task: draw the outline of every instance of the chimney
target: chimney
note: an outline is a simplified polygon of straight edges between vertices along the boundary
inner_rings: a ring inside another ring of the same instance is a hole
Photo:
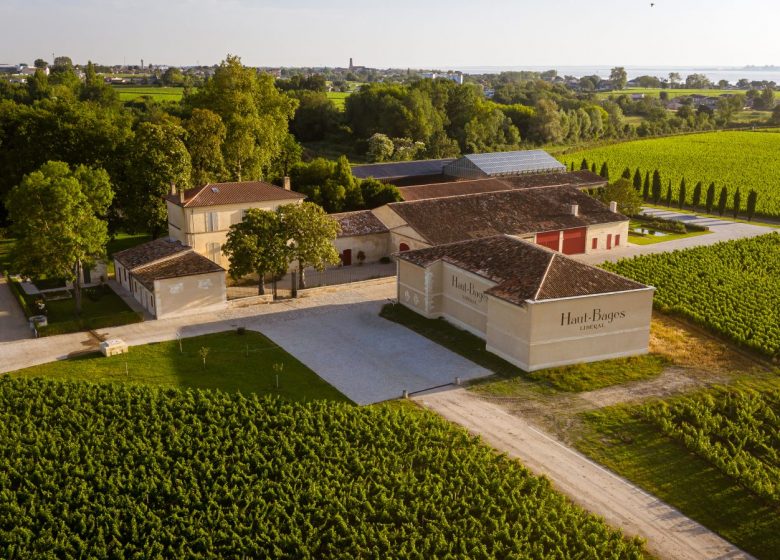
[[[171,186],[170,193],[172,195],[176,195],[176,186],[174,182],[171,182]]]
[[[570,211],[571,215],[576,216],[578,216],[579,212],[579,205],[577,204],[570,204]]]
[[[181,189],[177,192],[179,192],[179,200],[182,205],[184,205],[185,201],[185,193],[184,189]]]
[[[291,189],[291,181],[289,176],[284,176],[283,179],[283,188],[286,190],[290,191]]]
[[[611,212],[616,213],[618,212],[618,206],[616,201],[611,201],[609,207]]]

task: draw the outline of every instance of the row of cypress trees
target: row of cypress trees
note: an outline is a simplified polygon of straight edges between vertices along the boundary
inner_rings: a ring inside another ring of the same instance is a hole
[[[632,175],[630,168],[626,167],[621,175],[625,180],[632,181],[635,189],[642,194],[644,200],[657,205],[662,203],[669,207],[674,204],[681,209],[686,209],[688,186],[684,177],[681,181],[677,201],[673,200],[672,182],[669,180],[664,194],[660,173],[656,168],[651,175],[648,171],[642,177],[642,173],[638,167]],[[726,213],[729,199],[729,191],[725,185],[721,187],[716,199],[716,186],[714,182],[710,183],[705,192],[703,182],[699,181],[693,188],[690,207],[695,211],[701,208],[702,197],[704,196],[704,211],[710,215],[715,208],[721,217]],[[745,211],[749,222],[755,215],[758,194],[754,189],[750,189],[746,199]],[[737,218],[742,206],[742,193],[738,187],[731,197],[733,217]],[[596,174],[597,166],[595,162],[589,163],[584,157],[580,166],[580,170],[589,170]],[[610,180],[608,165],[605,161],[601,166],[598,174],[606,180]],[[571,170],[575,171],[575,165],[572,161]]]

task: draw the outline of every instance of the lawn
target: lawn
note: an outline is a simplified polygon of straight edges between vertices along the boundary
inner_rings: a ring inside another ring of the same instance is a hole
[[[689,237],[693,237],[708,234],[708,231],[689,231],[685,233],[676,233],[659,230],[655,230],[644,221],[640,219],[632,219],[629,226],[629,242],[638,245],[647,245],[666,242]],[[665,234],[661,236],[649,234],[642,234],[634,231],[635,228],[640,228],[643,227]]]
[[[165,101],[178,102],[183,98],[184,87],[178,87],[139,86],[113,86],[119,94],[119,99],[124,102],[136,100],[142,97],[150,97],[156,101]]]
[[[732,90],[710,89],[687,89],[683,88],[679,89],[645,88],[626,88],[626,89],[608,92],[601,92],[596,94],[597,99],[606,99],[612,95],[617,96],[622,95],[643,94],[647,97],[651,97],[658,98],[661,92],[666,92],[670,99],[683,96],[689,96],[694,94],[708,96],[712,97],[730,94],[746,94],[747,90]],[[777,99],[780,94],[776,91],[775,95]]]
[[[583,414],[584,432],[575,445],[580,451],[663,500],[758,558],[775,560],[780,552],[780,516],[776,505],[744,489],[710,463],[688,451],[684,446],[665,436],[654,425],[640,418],[636,408],[620,406]]]
[[[119,232],[111,239],[109,241],[106,248],[107,255],[110,258],[116,253],[133,247],[151,240],[151,235],[143,233],[139,234],[130,234],[122,232]]]
[[[484,340],[441,319],[427,319],[399,304],[387,304],[382,309],[381,316],[404,326],[493,372],[503,380],[491,379],[476,381],[477,391],[503,396],[512,396],[514,385],[521,384],[525,390],[528,381],[536,382],[538,390],[545,391],[579,392],[593,390],[608,386],[659,376],[667,361],[658,355],[649,355],[618,359],[540,370],[528,373],[486,350]]]
[[[118,382],[167,388],[216,389],[247,394],[276,395],[291,401],[308,401],[318,399],[347,402],[348,399],[299,361],[261,334],[249,331],[241,335],[234,331],[182,339],[180,348],[178,340],[131,347],[128,353],[107,358],[97,353],[72,359],[44,364],[15,372],[9,375],[22,378],[41,377],[64,381]],[[277,390],[274,364],[283,364]],[[209,348],[205,366],[198,351],[204,347]]]
[[[338,109],[344,111],[346,99],[352,92],[340,92],[330,91],[326,92],[327,98],[331,100]]]

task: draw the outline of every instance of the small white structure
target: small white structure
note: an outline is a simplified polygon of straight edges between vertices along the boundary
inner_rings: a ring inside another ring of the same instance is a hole
[[[120,339],[110,339],[100,343],[100,350],[103,355],[107,357],[124,353],[128,353],[128,347],[127,343]]]

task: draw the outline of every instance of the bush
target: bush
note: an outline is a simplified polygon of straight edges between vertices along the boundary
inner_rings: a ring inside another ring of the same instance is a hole
[[[12,293],[19,304],[21,306],[24,313],[28,318],[36,314],[32,310],[29,306],[21,288],[17,282],[11,280],[8,274],[6,274],[6,281],[10,288]]]
[[[143,313],[131,311],[125,311],[110,315],[85,319],[76,319],[68,321],[63,321],[36,328],[39,337],[44,337],[83,331],[86,330],[93,330],[130,324],[144,321]]]

